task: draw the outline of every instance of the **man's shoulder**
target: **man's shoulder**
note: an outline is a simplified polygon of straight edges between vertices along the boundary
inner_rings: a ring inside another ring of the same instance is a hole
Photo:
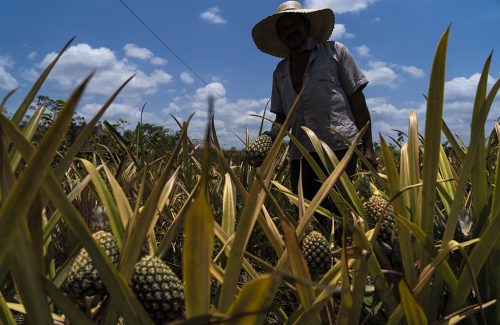
[[[337,41],[329,40],[324,42],[326,45],[327,46],[336,50],[337,51],[341,51],[348,48],[342,43]]]
[[[285,58],[278,62],[275,69],[275,73],[279,73],[280,74],[285,72],[286,70],[286,66],[287,58]]]

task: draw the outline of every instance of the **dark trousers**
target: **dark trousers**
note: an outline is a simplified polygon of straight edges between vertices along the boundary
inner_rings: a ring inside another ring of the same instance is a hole
[[[304,198],[310,200],[313,198],[320,188],[322,184],[318,179],[314,171],[305,158],[290,161],[290,180],[293,193],[297,194],[301,162],[302,164],[302,185]],[[321,204],[325,208],[338,215],[341,213],[332,201],[327,196]],[[345,171],[350,178],[355,173],[357,160],[355,154],[351,159],[345,170]],[[331,219],[320,215],[315,215],[318,220],[327,231],[330,231],[331,225]],[[323,165],[317,153],[313,152],[311,155],[325,173],[327,173],[326,169]],[[345,149],[334,151],[334,153],[340,161],[346,153],[348,149]]]

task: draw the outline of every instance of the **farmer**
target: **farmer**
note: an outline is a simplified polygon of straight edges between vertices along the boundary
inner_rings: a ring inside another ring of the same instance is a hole
[[[291,134],[308,150],[319,165],[323,166],[310,140],[301,127],[305,126],[312,130],[316,135],[332,149],[339,160],[345,155],[350,144],[345,138],[352,141],[362,127],[370,121],[370,115],[362,92],[368,81],[345,46],[338,42],[328,40],[334,28],[335,18],[332,9],[304,9],[298,1],[286,1],[279,6],[276,13],[258,22],[252,30],[253,41],[262,52],[284,59],[278,63],[273,75],[271,106],[271,112],[275,113],[275,123],[270,131],[266,132],[274,139],[279,131],[279,126],[283,123],[303,85],[305,86],[296,114],[291,124]],[[290,164],[290,179],[293,193],[297,193],[300,169],[302,163],[302,182],[304,197],[311,200],[322,185],[312,169],[295,145],[291,143],[289,152]],[[371,127],[363,136],[363,152],[368,161],[374,166],[378,165],[372,142]],[[352,158],[345,171],[351,177],[356,170],[356,159]],[[331,220],[326,218],[318,219],[326,229],[330,229]],[[328,201],[323,205],[338,215],[338,209]]]

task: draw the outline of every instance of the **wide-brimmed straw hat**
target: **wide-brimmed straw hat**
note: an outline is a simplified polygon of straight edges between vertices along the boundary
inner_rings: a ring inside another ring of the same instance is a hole
[[[289,13],[299,13],[304,15],[310,22],[310,36],[319,41],[325,41],[329,39],[333,30],[335,23],[335,16],[332,10],[328,8],[318,9],[304,9],[301,3],[297,1],[286,1],[279,6],[276,12],[272,15],[267,17],[256,24],[252,30],[252,36],[255,43],[258,48],[265,53],[278,57],[283,58],[288,56],[290,52],[286,44],[281,41],[277,32],[277,22],[280,17]]]

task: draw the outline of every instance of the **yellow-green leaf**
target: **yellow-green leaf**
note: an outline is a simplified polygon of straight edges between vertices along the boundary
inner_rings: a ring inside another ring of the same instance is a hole
[[[77,104],[90,78],[89,76],[72,94],[66,104],[61,110],[42,140],[37,150],[27,161],[28,163],[26,168],[22,173],[9,194],[3,201],[0,210],[0,237],[3,241],[3,245],[0,246],[0,263],[1,265],[14,234],[15,230],[26,217],[28,211],[39,190],[43,183],[45,176],[51,168],[50,166],[53,156],[63,139],[65,133],[69,126],[69,123],[76,109]]]
[[[421,306],[420,306],[412,292],[404,280],[401,280],[398,286],[400,294],[402,304],[403,308],[406,318],[408,325],[428,325],[427,318]]]
[[[276,279],[274,279],[272,275],[265,275],[249,282],[243,287],[240,293],[234,302],[230,307],[228,313],[231,320],[226,323],[233,325],[239,324],[243,325],[248,324],[259,324],[258,320],[263,320],[263,317],[267,312],[274,298],[276,287]]]

